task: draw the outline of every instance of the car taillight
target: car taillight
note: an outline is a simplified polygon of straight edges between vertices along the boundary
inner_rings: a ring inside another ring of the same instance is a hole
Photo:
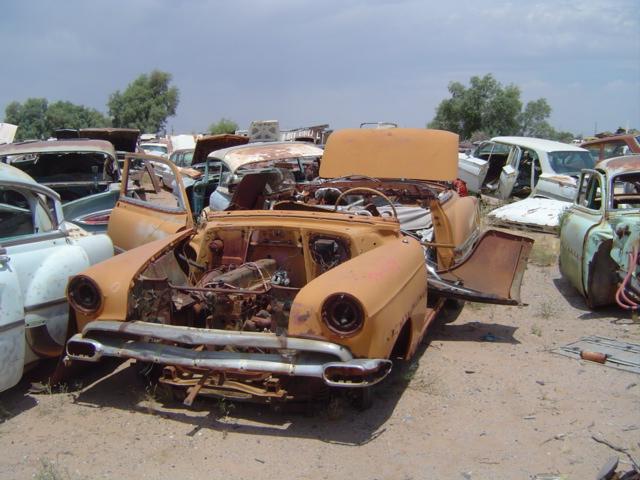
[[[87,225],[107,225],[110,218],[111,210],[107,210],[109,211],[105,211],[93,213],[83,216],[77,219],[77,222]]]
[[[361,304],[356,298],[349,294],[345,293],[338,293],[330,296],[326,299],[322,307],[322,319],[330,330],[340,335],[344,336],[354,334],[362,328],[364,321],[364,310]]]
[[[78,275],[71,279],[67,287],[67,297],[70,305],[75,309],[86,314],[95,314],[101,308],[103,300],[100,289],[96,283],[89,277],[82,275]]]

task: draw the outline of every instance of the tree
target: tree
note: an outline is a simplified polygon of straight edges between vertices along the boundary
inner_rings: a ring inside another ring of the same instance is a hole
[[[547,122],[552,110],[546,99],[542,98],[528,102],[523,110],[518,86],[513,85],[503,86],[489,74],[482,77],[472,76],[469,88],[458,82],[451,82],[448,87],[451,97],[442,101],[437,108],[435,119],[427,127],[448,130],[458,133],[463,139],[475,139],[500,135],[519,135],[544,138],[562,141],[573,140],[572,132],[558,132]]]
[[[432,122],[428,124],[428,128],[436,128],[456,132],[463,138],[470,138],[474,131],[484,131],[492,135],[506,135],[515,134],[518,130],[518,115],[522,107],[519,88],[514,85],[502,86],[490,73],[483,77],[472,76],[469,89],[459,82],[451,82],[448,87],[451,97],[442,101],[437,108],[436,115]]]
[[[17,141],[28,139],[43,139],[49,136],[49,129],[47,124],[46,115],[48,104],[46,98],[29,98],[22,104],[16,101],[10,103],[5,110],[5,122],[13,124],[18,126],[15,139]]]
[[[528,102],[524,109],[519,115],[520,131],[520,135],[535,137],[544,137],[548,135],[552,129],[551,125],[547,121],[551,113],[551,108],[544,97],[537,100]]]
[[[225,118],[221,118],[218,122],[211,124],[208,128],[209,133],[213,135],[216,134],[226,134],[224,133],[233,134],[238,128],[238,124],[230,119]]]
[[[9,104],[5,110],[5,121],[17,125],[16,141],[27,139],[44,139],[55,135],[55,130],[61,128],[71,128],[76,129],[88,127],[99,127],[108,126],[108,119],[101,113],[95,109],[65,101],[60,101],[49,104],[46,98],[29,98],[22,104],[16,101]]]
[[[77,105],[67,101],[59,101],[49,105],[47,112],[47,120],[48,126],[52,133],[57,129],[64,128],[69,128],[76,129],[92,127],[104,127],[109,126],[109,119],[96,109],[86,107],[81,105]]]
[[[164,129],[168,117],[175,115],[179,100],[179,91],[177,87],[170,85],[172,77],[170,73],[154,70],[149,75],[143,74],[130,83],[123,92],[117,91],[110,95],[108,103],[108,110],[114,127],[129,128],[136,128],[143,132],[156,133]]]

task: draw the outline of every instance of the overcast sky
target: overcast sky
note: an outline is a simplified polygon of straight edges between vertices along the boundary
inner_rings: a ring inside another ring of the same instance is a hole
[[[392,121],[406,127],[422,127],[433,118],[437,104],[446,96],[449,81],[468,83],[470,76],[491,73],[502,83],[520,86],[523,101],[546,97],[553,109],[551,122],[555,128],[590,135],[597,123],[598,130],[615,130],[619,125],[640,128],[640,4],[638,0],[448,1],[404,0],[238,0],[229,2],[197,0],[62,1],[10,0],[1,3],[0,31],[3,59],[0,99],[1,114],[10,101],[36,97],[80,103],[105,112],[109,93],[124,89],[137,75],[159,69],[170,72],[181,96],[176,116],[169,119],[168,127],[178,133],[199,132],[222,117],[230,118],[245,128],[252,119],[278,119],[283,129],[329,122],[333,128],[356,127],[363,121]]]

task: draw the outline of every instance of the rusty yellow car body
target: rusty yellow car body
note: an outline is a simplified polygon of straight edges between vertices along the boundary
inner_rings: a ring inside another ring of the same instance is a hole
[[[116,256],[73,278],[67,294],[75,310],[77,332],[67,343],[68,359],[98,361],[103,355],[132,358],[168,366],[161,381],[193,388],[200,383],[199,392],[241,397],[286,399],[293,395],[286,377],[320,381],[329,386],[364,387],[380,382],[391,370],[391,357],[411,358],[437,310],[427,307],[427,278],[423,248],[418,241],[403,234],[394,219],[365,217],[329,212],[238,211],[212,214],[205,228],[177,233]]]
[[[384,136],[350,131],[335,134],[320,168],[334,177],[363,169],[365,178],[332,180],[330,187],[341,192],[334,206],[284,202],[265,210],[213,211],[201,216],[196,227],[190,222],[189,206],[180,181],[171,193],[160,187],[147,157],[125,162],[122,196],[112,216],[109,231],[125,252],[70,279],[67,295],[74,312],[76,332],[67,343],[66,360],[95,362],[109,356],[162,365],[160,382],[186,392],[186,405],[200,394],[236,399],[272,401],[313,396],[328,387],[366,390],[388,376],[394,359],[411,359],[437,312],[449,298],[519,305],[520,284],[532,241],[518,236],[493,232],[479,235],[476,199],[459,197],[447,183],[455,177],[457,136],[447,132],[400,129]],[[431,219],[434,234],[428,243],[404,228],[396,212],[408,198]],[[383,198],[393,214],[382,214],[374,207],[370,216],[338,209],[341,197],[354,194],[355,190]],[[393,162],[393,151],[403,160]],[[501,270],[488,277],[491,267]],[[139,239],[149,242],[134,248]],[[436,181],[422,180],[434,174]],[[368,177],[371,172],[385,180]],[[345,166],[344,157],[353,161]]]

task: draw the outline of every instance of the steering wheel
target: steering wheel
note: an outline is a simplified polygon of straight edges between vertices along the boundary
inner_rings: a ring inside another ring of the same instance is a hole
[[[395,207],[390,199],[386,195],[379,191],[371,188],[365,187],[355,187],[342,192],[338,197],[334,205],[334,211],[337,211],[339,206],[340,202],[345,196],[357,191],[364,191],[378,196],[384,199],[388,204],[390,206],[393,213],[393,218],[397,218],[397,212]]]

